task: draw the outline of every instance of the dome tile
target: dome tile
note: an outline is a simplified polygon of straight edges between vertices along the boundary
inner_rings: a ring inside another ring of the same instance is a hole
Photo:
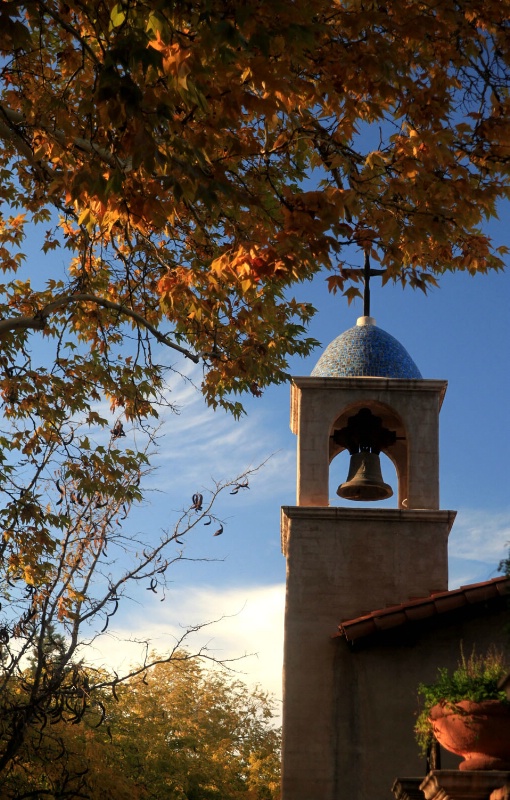
[[[315,377],[381,377],[407,379],[421,379],[421,374],[416,365],[406,350],[393,336],[375,325],[375,320],[371,317],[359,317],[356,325],[340,335],[327,346],[311,373]]]

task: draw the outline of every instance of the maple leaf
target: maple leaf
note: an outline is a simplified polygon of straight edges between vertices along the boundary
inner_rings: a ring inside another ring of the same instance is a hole
[[[84,539],[84,552],[101,552],[95,514],[141,498],[140,477],[147,463],[145,451],[123,447],[127,437],[109,436],[118,421],[101,409],[116,409],[122,429],[148,430],[168,400],[164,372],[153,355],[153,343],[202,366],[205,402],[242,414],[239,393],[258,396],[271,384],[286,381],[290,356],[308,355],[317,343],[306,334],[313,307],[293,299],[293,288],[323,271],[331,291],[344,293],[348,303],[359,294],[356,272],[341,267],[346,244],[380,261],[384,282],[392,280],[425,291],[450,269],[481,273],[502,268],[507,252],[487,235],[484,225],[510,195],[508,166],[510,58],[508,32],[509,0],[488,0],[474,9],[463,4],[418,4],[413,0],[387,0],[384,4],[340,3],[298,0],[261,1],[246,8],[238,3],[163,4],[154,0],[0,3],[0,270],[0,390],[3,402],[0,441],[5,502],[0,511],[9,581],[39,591],[55,568],[54,549],[87,507],[94,523]],[[24,238],[42,231],[39,259],[24,251]],[[110,445],[93,444],[91,424],[103,432]],[[44,358],[31,340],[44,336]],[[39,262],[59,246],[59,260]],[[63,603],[62,620],[75,612]]]

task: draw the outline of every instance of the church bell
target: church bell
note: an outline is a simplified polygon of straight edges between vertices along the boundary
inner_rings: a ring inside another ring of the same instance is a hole
[[[393,494],[392,488],[383,481],[379,455],[373,452],[364,451],[351,454],[349,471],[346,482],[338,487],[337,494],[346,499],[358,501],[375,501],[390,498]]]
[[[349,418],[347,426],[343,429],[334,431],[333,438],[336,443],[349,450],[351,456],[349,471],[346,482],[339,486],[337,493],[340,497],[350,500],[359,501],[374,501],[386,499],[393,495],[393,489],[383,481],[379,453],[396,442],[396,434],[383,427],[381,418],[377,417],[367,408],[363,408],[354,416]]]

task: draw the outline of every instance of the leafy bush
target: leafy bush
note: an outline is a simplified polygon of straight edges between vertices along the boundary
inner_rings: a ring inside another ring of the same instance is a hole
[[[448,668],[439,668],[437,680],[432,684],[419,684],[418,691],[422,708],[417,718],[415,729],[416,737],[422,753],[425,754],[434,737],[431,723],[429,719],[430,710],[437,704],[455,709],[456,704],[463,700],[478,702],[495,699],[508,702],[505,692],[498,688],[499,682],[509,670],[503,654],[495,650],[490,650],[484,655],[477,655],[474,651],[467,660],[463,653],[456,669],[451,674]]]

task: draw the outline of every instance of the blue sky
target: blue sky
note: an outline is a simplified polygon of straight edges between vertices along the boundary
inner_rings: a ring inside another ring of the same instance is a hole
[[[149,479],[150,491],[146,502],[125,525],[150,541],[175,522],[181,509],[189,506],[192,494],[262,464],[250,481],[250,489],[222,497],[217,510],[224,523],[224,534],[213,538],[214,526],[197,528],[186,540],[184,555],[191,560],[175,565],[165,603],[142,587],[125,600],[115,619],[115,627],[85,657],[119,668],[141,658],[141,648],[124,640],[152,638],[155,649],[163,650],[190,625],[222,619],[198,632],[189,642],[191,647],[206,644],[217,657],[242,658],[235,666],[248,682],[258,682],[281,698],[281,679],[285,562],[280,550],[280,506],[295,504],[295,438],[289,430],[289,384],[272,387],[259,399],[247,398],[247,415],[237,422],[223,411],[211,412],[194,384],[200,383],[200,369],[163,350],[160,356],[192,380],[170,376],[168,392],[181,413],[163,415],[155,471]],[[496,577],[498,561],[505,555],[510,536],[509,462],[510,326],[509,316],[510,272],[485,275],[445,274],[428,296],[393,285],[381,287],[379,278],[371,281],[371,312],[379,326],[395,336],[407,349],[425,378],[447,379],[448,387],[440,418],[440,456],[441,508],[459,512],[450,537],[450,587]],[[318,310],[308,332],[323,344],[309,358],[292,360],[289,372],[294,375],[309,375],[326,344],[355,323],[362,312],[361,300],[348,307],[344,298],[327,293],[325,276],[318,275],[313,282],[296,286],[296,297],[312,302]],[[57,252],[42,258],[35,240],[31,242],[27,270],[38,269],[39,276],[65,270],[64,255]],[[498,244],[510,243],[506,216],[490,227]],[[336,486],[346,478],[346,460],[333,470],[332,503],[340,502],[335,493]],[[383,463],[385,480],[392,483],[391,464]]]
[[[250,480],[250,489],[220,500],[220,513],[225,522],[223,536],[213,538],[210,527],[199,528],[186,543],[185,555],[205,560],[177,565],[165,604],[141,590],[116,618],[119,636],[152,634],[156,648],[162,648],[186,625],[227,617],[199,633],[194,642],[207,643],[215,655],[232,657],[253,654],[236,664],[246,681],[260,682],[280,698],[285,564],[280,551],[279,528],[280,506],[295,503],[295,438],[289,430],[289,385],[274,386],[260,398],[247,401],[247,416],[237,422],[223,412],[210,412],[192,385],[176,378],[172,383],[172,397],[182,412],[165,418],[149,503],[133,517],[131,524],[150,534],[171,524],[179,509],[187,505],[194,491],[204,491],[215,480],[229,479],[247,468],[266,462]],[[441,508],[459,512],[450,537],[450,588],[495,577],[499,560],[505,555],[510,533],[508,397],[510,393],[509,322],[510,276],[509,272],[485,275],[445,274],[439,288],[426,295],[396,286],[381,287],[377,278],[372,281],[372,313],[378,325],[396,337],[406,348],[425,377],[447,379],[448,389],[440,418]],[[362,312],[361,301],[348,307],[343,298],[328,295],[324,278],[320,276],[312,283],[298,287],[298,297],[312,301],[318,310],[309,332],[325,345],[351,325]],[[104,640],[98,658],[116,658],[136,660],[136,649],[119,648],[115,640]],[[319,348],[311,357],[291,363],[291,374],[309,375],[323,348]],[[332,504],[337,483],[345,479],[344,464],[331,490]],[[386,462],[384,478],[391,481]]]

